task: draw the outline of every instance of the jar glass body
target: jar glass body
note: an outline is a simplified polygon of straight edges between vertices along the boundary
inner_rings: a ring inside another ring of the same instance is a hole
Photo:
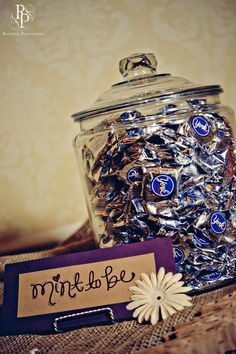
[[[90,220],[99,247],[108,247],[167,236],[172,238],[176,266],[178,271],[184,273],[185,281],[196,289],[214,280],[233,277],[234,270],[236,230],[235,183],[235,158],[233,134],[231,129],[234,119],[233,111],[220,103],[218,94],[204,97],[172,98],[138,106],[125,110],[105,113],[80,122],[81,132],[73,141],[85,193]]]

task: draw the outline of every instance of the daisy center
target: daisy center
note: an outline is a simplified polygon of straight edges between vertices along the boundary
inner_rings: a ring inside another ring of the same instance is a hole
[[[159,290],[156,294],[156,300],[158,301],[162,301],[164,298],[164,294],[161,292]]]

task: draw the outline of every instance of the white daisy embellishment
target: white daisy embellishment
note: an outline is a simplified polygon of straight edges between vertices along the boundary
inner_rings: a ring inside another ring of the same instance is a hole
[[[150,320],[151,324],[154,325],[162,318],[164,320],[178,311],[180,311],[187,307],[192,305],[190,296],[184,294],[192,289],[190,287],[184,286],[184,282],[179,280],[183,277],[181,273],[174,274],[170,272],[165,274],[165,270],[162,266],[156,274],[151,272],[150,278],[146,273],[141,273],[141,280],[136,280],[135,282],[136,286],[129,287],[129,289],[132,294],[131,299],[132,301],[125,307],[129,310],[134,310],[133,317],[138,319],[139,323]]]

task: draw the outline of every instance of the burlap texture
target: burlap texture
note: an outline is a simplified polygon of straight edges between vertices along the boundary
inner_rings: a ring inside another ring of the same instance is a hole
[[[236,291],[236,284],[234,284],[220,289],[193,297],[193,306],[175,314],[165,321],[162,321],[154,326],[147,324],[140,325],[135,321],[126,321],[109,326],[99,326],[81,329],[61,334],[43,335],[24,335],[0,337],[0,353],[8,354],[17,353],[33,353],[37,354],[50,353],[64,354],[68,353],[102,353],[106,354],[115,353],[134,353],[141,350],[155,346],[163,341],[163,337],[169,332],[173,331],[176,326],[191,321],[199,312],[202,306],[211,302],[220,301],[223,297]]]
[[[0,353],[8,354],[23,353],[41,354],[46,353],[68,354],[71,353],[102,353],[106,354],[115,353],[134,353],[148,348],[152,348],[158,344],[162,343],[167,334],[173,331],[175,327],[188,322],[198,315],[203,305],[220,301],[225,296],[233,293],[236,289],[236,283],[228,286],[193,297],[193,306],[175,314],[165,321],[160,322],[154,326],[147,324],[138,325],[137,321],[126,321],[108,326],[99,326],[80,329],[61,334],[41,335],[24,335],[0,337]],[[41,258],[73,251],[94,248],[90,229],[87,223],[83,230],[83,236],[79,233],[72,236],[70,242],[66,242],[53,250],[34,253],[29,253],[21,255],[0,257],[0,267],[3,274],[5,264],[33,259]],[[0,304],[2,303],[3,287],[3,283],[0,281]],[[194,353],[201,354],[197,349]]]

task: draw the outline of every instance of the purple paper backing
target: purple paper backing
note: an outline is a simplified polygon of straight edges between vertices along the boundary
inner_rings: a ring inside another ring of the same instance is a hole
[[[32,316],[23,318],[17,318],[18,284],[19,274],[54,268],[58,268],[67,266],[84,264],[115,259],[154,252],[157,271],[162,266],[168,271],[175,272],[175,268],[173,255],[172,242],[170,238],[162,238],[149,241],[120,246],[104,249],[98,249],[84,252],[80,252],[48,258],[18,263],[6,265],[4,279],[4,299],[0,330],[2,334],[39,333],[47,333],[53,331],[52,323],[56,317],[83,311],[86,309],[76,311],[76,310],[45,315]],[[132,318],[132,312],[126,309],[126,303],[120,303],[111,305],[107,304],[106,307],[110,307],[113,311],[115,320],[118,321]],[[105,316],[94,316],[89,319],[85,318],[79,320],[79,325],[97,325],[103,323]],[[102,307],[102,306],[89,308],[89,310]]]

